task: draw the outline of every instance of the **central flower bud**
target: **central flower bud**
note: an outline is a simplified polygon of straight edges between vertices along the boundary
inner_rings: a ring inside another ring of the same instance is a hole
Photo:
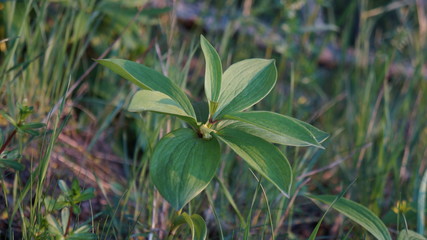
[[[209,128],[207,124],[202,124],[204,125],[201,125],[199,129],[201,134],[202,134],[203,139],[211,139],[212,137],[210,133],[212,132],[216,132],[216,131],[210,128]]]

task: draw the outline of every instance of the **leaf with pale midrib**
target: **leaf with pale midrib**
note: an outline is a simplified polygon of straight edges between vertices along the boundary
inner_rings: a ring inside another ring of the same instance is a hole
[[[210,109],[210,113],[213,114],[217,105],[218,99],[220,94],[222,78],[222,67],[220,58],[214,47],[201,35],[200,41],[202,50],[206,61],[205,68],[205,91],[207,98],[209,102]]]
[[[241,111],[247,109],[261,100],[270,92],[276,83],[277,75],[277,71],[275,65],[274,60],[258,59],[248,59],[236,63],[230,66],[224,73],[222,78],[221,91],[218,102],[218,107],[216,112],[213,117],[214,121],[220,119],[226,114]]]
[[[237,112],[228,114],[223,117],[226,119],[237,120],[248,124],[240,124],[238,123],[234,124],[235,128],[239,128],[241,130],[262,138],[270,142],[286,145],[295,146],[313,146],[323,148],[316,139],[312,132],[318,133],[321,130],[315,130],[315,127],[311,127],[312,131],[310,131],[305,127],[308,125],[303,125],[295,119],[290,117],[272,112],[262,111],[249,111],[247,112]]]
[[[349,218],[360,225],[369,232],[375,237],[380,240],[391,240],[391,236],[383,222],[373,213],[367,208],[353,201],[343,198],[339,198],[341,199],[336,200],[332,208],[333,208]],[[320,201],[329,205],[337,198],[331,195],[307,195],[309,198]]]
[[[290,189],[293,180],[292,169],[286,157],[272,144],[260,138],[230,127],[226,127],[217,132],[212,135],[224,142],[249,164],[253,169],[257,171],[276,186],[285,196],[289,197]]]
[[[149,111],[161,113],[176,116],[188,122],[193,125],[197,125],[196,119],[186,113],[178,103],[167,95],[163,93],[157,91],[145,90],[140,90],[133,96],[128,108],[128,111],[134,112]]]
[[[96,61],[105,66],[111,70],[116,73],[140,87],[144,89],[152,90],[161,92],[167,95],[176,101],[184,110],[189,116],[195,117],[195,114],[191,104],[188,98],[182,90],[173,82],[168,78],[160,73],[142,64],[137,63],[132,61],[120,59],[100,59]]]
[[[150,174],[152,181],[161,194],[175,209],[179,210],[187,203],[201,192],[209,183],[214,176],[218,167],[220,159],[220,149],[218,141],[213,138],[208,140],[200,138],[193,130],[186,128],[181,128],[170,133],[165,136],[157,143],[151,160],[150,169]]]

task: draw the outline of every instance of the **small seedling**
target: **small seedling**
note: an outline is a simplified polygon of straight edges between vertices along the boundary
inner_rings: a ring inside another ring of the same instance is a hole
[[[74,178],[70,189],[63,180],[59,180],[58,184],[61,190],[60,196],[56,199],[50,197],[46,197],[44,203],[48,213],[45,218],[46,227],[43,228],[40,234],[42,236],[54,237],[54,239],[72,239],[76,240],[93,239],[97,239],[96,235],[91,232],[91,228],[89,225],[85,224],[78,226],[72,226],[71,221],[73,215],[78,216],[81,211],[79,206],[81,202],[89,200],[94,197],[94,188],[89,188],[83,191],[80,187],[79,182]],[[60,211],[60,220],[58,220],[53,216],[53,212]]]
[[[20,106],[18,116],[14,118],[4,111],[0,109],[0,116],[2,117],[13,126],[13,130],[10,132],[5,140],[0,139],[0,168],[11,168],[18,171],[23,170],[24,166],[16,161],[19,156],[18,152],[14,150],[6,151],[7,147],[11,144],[14,137],[17,133],[28,134],[32,136],[36,136],[40,133],[36,130],[42,128],[46,125],[39,122],[26,122],[27,118],[33,113],[33,107],[25,106]]]
[[[57,199],[47,198],[45,200],[45,204],[48,208],[48,212],[49,211],[59,210],[65,207],[71,208],[73,213],[76,215],[80,214],[81,211],[79,205],[81,202],[89,200],[95,197],[93,188],[88,188],[84,190],[80,188],[78,180],[75,179],[72,181],[71,190],[68,186],[65,181],[61,180],[58,181],[58,184],[61,190],[61,194]]]

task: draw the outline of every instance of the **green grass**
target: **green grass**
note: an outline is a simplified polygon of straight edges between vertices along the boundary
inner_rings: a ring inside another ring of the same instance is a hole
[[[402,215],[398,216],[392,209],[400,201],[406,200],[411,208],[404,214],[409,229],[425,232],[426,226],[420,226],[420,214],[426,209],[418,209],[426,167],[427,125],[426,36],[422,34],[420,22],[425,21],[418,13],[416,2],[387,11],[390,1],[361,1],[343,6],[336,1],[323,1],[322,5],[300,1],[283,4],[278,1],[205,1],[198,19],[190,29],[176,6],[171,7],[145,5],[141,12],[136,7],[139,1],[128,1],[128,6],[118,7],[115,1],[43,1],[0,1],[0,109],[12,116],[18,115],[18,104],[33,106],[35,111],[28,120],[48,124],[38,137],[18,133],[6,150],[15,150],[15,160],[25,165],[25,170],[0,169],[1,192],[0,197],[0,239],[36,239],[42,231],[47,211],[43,200],[49,196],[57,198],[60,193],[57,181],[78,178],[82,188],[95,187],[96,198],[81,203],[82,213],[73,217],[72,224],[90,223],[99,239],[127,239],[142,236],[151,239],[165,236],[173,211],[155,190],[148,173],[148,164],[158,139],[182,124],[175,119],[145,112],[142,117],[126,110],[135,87],[103,67],[89,68],[102,55],[138,61],[161,72],[186,89],[192,100],[203,100],[204,59],[197,42],[202,32],[218,51],[225,68],[237,61],[248,58],[275,58],[279,72],[277,87],[253,109],[279,112],[306,121],[331,134],[323,150],[311,148],[281,148],[286,154],[297,176],[290,199],[281,196],[273,185],[261,179],[259,183],[249,168],[229,150],[223,156],[220,168],[206,193],[192,201],[186,210],[203,216],[208,225],[210,239],[270,239],[273,231],[276,239],[307,239],[323,214],[322,209],[301,197],[304,193],[337,195],[357,178],[345,196],[369,208],[384,221],[394,237],[405,225]],[[318,236],[355,239],[366,233],[361,228],[332,210],[323,221]],[[0,118],[0,146],[13,130],[13,126]],[[187,239],[190,233],[184,229],[176,238]],[[320,13],[326,26],[315,25]],[[326,50],[331,51],[332,57],[322,61]],[[194,1],[188,1],[187,6],[195,7]],[[52,214],[60,218],[60,211]],[[327,30],[335,25],[336,31]]]

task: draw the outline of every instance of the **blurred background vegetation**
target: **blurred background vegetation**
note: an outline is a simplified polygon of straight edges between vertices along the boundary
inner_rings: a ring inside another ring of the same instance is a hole
[[[16,128],[6,116],[18,117],[24,105],[34,107],[26,121],[47,124],[43,128],[30,132],[17,131],[0,157],[14,162],[0,162],[0,239],[46,239],[53,234],[54,219],[64,215],[60,210],[64,205],[50,209],[47,202],[52,201],[78,205],[78,210],[68,215],[68,224],[76,231],[81,226],[92,225],[87,232],[95,233],[98,239],[156,239],[165,237],[168,219],[173,211],[155,190],[149,179],[147,166],[152,150],[160,136],[182,124],[175,119],[151,113],[137,114],[127,112],[126,108],[136,87],[105,68],[97,66],[93,59],[115,57],[140,62],[161,72],[186,89],[188,95],[195,101],[203,100],[204,61],[198,40],[201,33],[217,48],[225,67],[245,58],[275,58],[279,73],[277,85],[268,97],[254,107],[286,114],[308,122],[331,134],[324,151],[312,148],[281,148],[289,158],[296,174],[293,199],[286,199],[267,182],[262,182],[263,190],[255,194],[258,184],[248,167],[229,150],[225,151],[220,171],[204,193],[192,201],[187,210],[201,214],[207,221],[210,239],[242,239],[245,228],[241,222],[248,221],[251,239],[269,239],[273,232],[277,239],[307,239],[325,209],[299,196],[306,193],[337,194],[357,179],[345,196],[371,209],[384,221],[394,237],[407,223],[408,228],[423,232],[425,228],[422,189],[427,163],[427,47],[427,3],[422,0],[401,1],[377,0],[344,1],[334,0],[233,0],[215,1],[178,0],[174,1],[108,0],[7,0],[0,2],[0,109],[4,114],[0,116],[0,145],[3,146]],[[318,236],[323,239],[368,238],[361,228],[335,212],[327,215]],[[401,214],[397,214],[396,205],[407,204]],[[90,196],[83,189],[94,191],[90,201],[80,196]],[[187,239],[189,232],[183,231],[179,237]],[[63,186],[73,182],[72,191]]]

